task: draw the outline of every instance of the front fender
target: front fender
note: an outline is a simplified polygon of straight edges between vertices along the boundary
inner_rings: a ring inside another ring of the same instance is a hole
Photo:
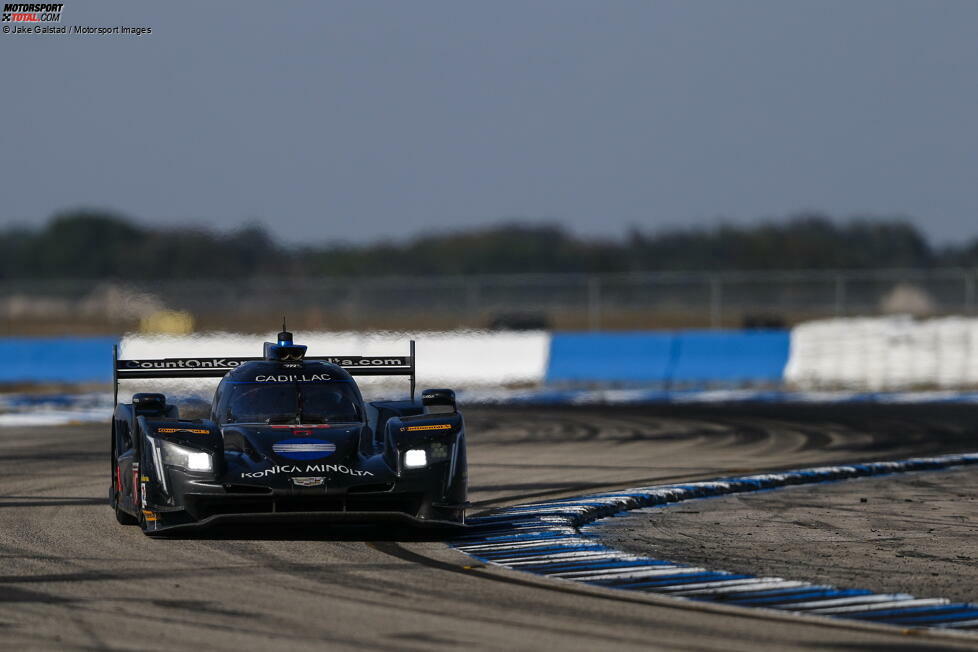
[[[219,426],[209,421],[157,420],[137,415],[136,422],[139,433],[140,491],[142,506],[149,504],[156,506],[175,506],[174,498],[172,470],[163,460],[160,442],[168,441],[183,447],[209,453],[212,457],[212,469],[208,471],[192,472],[181,470],[181,474],[201,481],[213,481],[223,473],[225,465],[222,435]]]
[[[424,449],[431,464],[451,461],[460,436],[464,430],[464,423],[460,414],[453,414],[437,414],[390,418],[385,425],[384,440],[385,455],[389,464],[399,476],[406,472],[403,462],[405,451],[413,449]]]

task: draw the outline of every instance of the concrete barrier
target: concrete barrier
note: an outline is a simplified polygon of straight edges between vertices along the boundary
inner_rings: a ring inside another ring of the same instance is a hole
[[[846,318],[822,320],[802,324],[792,329],[789,361],[785,370],[785,381],[798,389],[809,390],[842,388],[869,391],[889,391],[919,388],[972,388],[978,386],[978,318],[950,317],[918,321],[907,316],[877,318]]]
[[[111,347],[117,341],[113,337],[75,337],[71,338],[37,337],[0,338],[0,383],[72,383],[109,382],[112,376],[111,361]]]
[[[296,343],[307,345],[309,357],[354,355],[375,356],[408,354],[411,337],[416,340],[417,374],[419,386],[460,383],[482,386],[490,386],[539,383],[545,374],[550,335],[544,331],[522,332],[457,331],[453,332],[393,333],[315,332],[296,333]],[[197,355],[218,356],[261,356],[262,342],[275,340],[276,334],[244,335],[225,333],[213,333],[186,337],[129,335],[120,342],[120,356],[126,358],[141,358],[188,357]]]
[[[418,387],[446,385],[461,390],[468,401],[489,401],[546,403],[682,401],[978,401],[978,319],[957,317],[917,321],[906,317],[834,319],[805,323],[789,331],[712,331],[568,333],[467,331],[417,334]],[[111,347],[117,340],[109,337],[0,337],[0,385],[71,383],[108,383],[111,379]],[[251,335],[215,333],[192,336],[127,336],[120,342],[123,357],[258,356],[263,341],[274,339],[274,333]],[[409,334],[300,333],[298,340],[309,345],[311,354],[397,355],[407,353]],[[106,410],[103,396],[74,405],[69,396],[52,397],[42,406],[26,396],[0,406],[0,415],[54,410],[67,400],[65,420]],[[125,381],[119,398],[137,391],[162,391],[169,395],[211,398],[218,379],[200,379],[184,381]],[[367,398],[403,397],[407,389],[403,378],[360,378]]]
[[[419,333],[413,336],[417,341],[417,372],[419,386],[492,387],[537,386],[542,384],[592,386],[700,386],[775,385],[780,383],[788,352],[788,333],[781,331],[712,331],[575,333],[459,331]],[[63,382],[110,381],[112,338],[13,338],[0,341],[3,364],[0,382]],[[202,356],[259,356],[262,342],[274,340],[275,334],[253,335],[210,333],[191,336],[126,335],[120,342],[120,357],[133,359]],[[408,333],[300,333],[296,340],[309,346],[309,355],[399,355],[408,352]],[[167,381],[165,391],[204,394],[212,392],[217,380]],[[126,391],[141,391],[160,386],[159,381],[126,382]],[[364,379],[364,385],[383,384],[383,380]]]

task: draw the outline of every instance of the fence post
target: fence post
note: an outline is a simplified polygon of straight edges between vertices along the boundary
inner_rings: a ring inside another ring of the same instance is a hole
[[[710,324],[712,329],[718,329],[722,328],[722,282],[719,277],[715,276],[710,278]]]
[[[588,306],[588,323],[590,331],[596,331],[600,330],[601,323],[600,304],[601,299],[600,294],[600,279],[595,276],[590,276],[587,282]]]
[[[840,317],[844,316],[846,295],[845,276],[842,274],[837,274],[835,280],[835,316]]]
[[[972,270],[963,272],[964,278],[964,308],[965,314],[971,314],[974,312],[975,292],[975,275],[978,274],[978,270]]]
[[[480,289],[478,280],[475,278],[469,278],[466,282],[466,293],[469,317],[475,321],[469,327],[478,327],[478,316],[480,312],[479,307]]]
[[[360,325],[362,282],[359,280],[351,284],[349,298],[348,318],[351,330],[356,330]]]

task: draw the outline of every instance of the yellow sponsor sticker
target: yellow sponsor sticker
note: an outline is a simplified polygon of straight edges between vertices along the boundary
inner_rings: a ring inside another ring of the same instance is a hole
[[[453,426],[450,424],[432,424],[434,425],[411,426],[406,427],[404,430],[409,431],[440,430],[444,430],[451,429]]]
[[[147,476],[142,476],[141,478],[141,482],[147,482],[151,479]]]
[[[159,428],[158,431],[160,433],[169,433],[186,432],[194,434],[209,434],[210,431],[206,429],[180,428]]]
[[[157,515],[153,512],[148,510],[142,510],[144,517],[146,521],[158,521]]]

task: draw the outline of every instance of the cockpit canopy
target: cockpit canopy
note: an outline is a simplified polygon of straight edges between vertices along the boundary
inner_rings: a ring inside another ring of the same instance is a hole
[[[265,342],[263,360],[247,362],[235,368],[224,377],[218,387],[212,410],[212,419],[222,424],[236,423],[247,424],[311,424],[364,422],[364,412],[362,398],[356,384],[349,373],[338,365],[321,361],[304,360],[306,346],[294,344],[292,333],[288,332],[283,322],[283,330],[278,335],[276,343]]]
[[[346,423],[363,421],[362,401],[353,382],[345,380],[272,382],[266,381],[229,381],[222,382],[214,406],[214,419],[220,423],[297,424]]]

